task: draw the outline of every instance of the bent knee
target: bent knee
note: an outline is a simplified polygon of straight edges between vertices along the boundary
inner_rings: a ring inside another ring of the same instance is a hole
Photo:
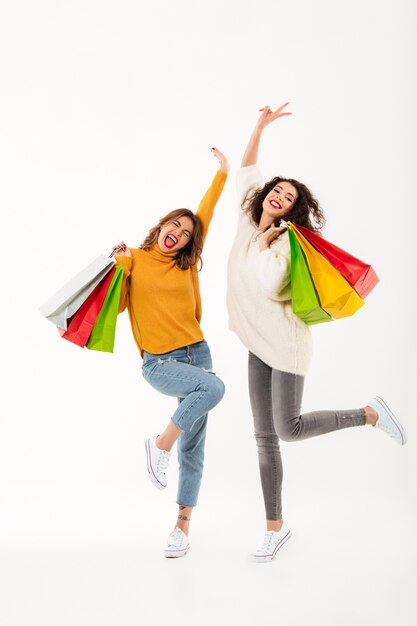
[[[281,428],[278,432],[279,439],[285,442],[293,442],[297,440],[298,438],[298,432],[296,429]]]
[[[216,401],[216,404],[220,402],[222,399],[224,395],[225,391],[225,385],[222,380],[218,378],[214,373],[213,375],[213,394]]]

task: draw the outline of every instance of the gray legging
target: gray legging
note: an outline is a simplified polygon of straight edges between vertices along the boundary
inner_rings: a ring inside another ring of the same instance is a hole
[[[267,520],[278,520],[282,518],[281,491],[283,473],[279,439],[286,441],[298,441],[337,430],[355,426],[364,425],[366,421],[364,409],[329,411],[317,411],[300,415],[301,405],[304,383],[304,377],[271,368],[253,354],[249,352],[249,391],[254,423],[259,460],[260,473]]]

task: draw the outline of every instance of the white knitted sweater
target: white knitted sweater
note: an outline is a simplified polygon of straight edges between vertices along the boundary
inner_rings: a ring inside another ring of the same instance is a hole
[[[292,312],[290,278],[290,246],[287,231],[278,237],[267,250],[259,252],[259,232],[248,216],[242,209],[242,203],[249,189],[263,187],[264,181],[257,165],[252,165],[240,169],[237,174],[237,187],[240,207],[237,233],[230,255],[228,265],[228,285],[227,300],[229,315],[229,326],[238,336],[247,349],[272,368],[304,376],[307,372],[312,352],[312,341],[309,327]]]

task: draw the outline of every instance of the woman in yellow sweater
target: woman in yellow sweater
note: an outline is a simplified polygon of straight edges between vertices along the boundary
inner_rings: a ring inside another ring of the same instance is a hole
[[[139,248],[128,248],[123,242],[115,247],[117,264],[124,268],[123,284],[119,312],[128,309],[133,335],[143,359],[142,373],[145,379],[158,391],[178,398],[179,404],[162,435],[147,438],[146,445],[148,475],[158,490],[166,487],[166,472],[173,445],[178,440],[179,481],[177,501],[179,508],[177,523],[169,538],[164,553],[166,557],[181,557],[189,550],[188,530],[192,511],[197,502],[204,462],[204,449],[208,411],[219,403],[224,393],[224,383],[213,373],[210,352],[200,327],[201,313],[201,301],[198,277],[198,267],[201,261],[201,254],[215,206],[222,192],[229,168],[228,161],[218,149],[210,149],[221,165],[208,190],[201,201],[196,214],[187,209],[174,210],[161,219],[151,230]]]

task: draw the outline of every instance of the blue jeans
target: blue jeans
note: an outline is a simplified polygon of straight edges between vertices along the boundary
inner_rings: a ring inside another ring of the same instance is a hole
[[[207,413],[219,403],[225,392],[224,384],[212,371],[212,362],[209,347],[205,340],[167,353],[157,355],[144,352],[142,372],[146,381],[157,390],[164,394],[178,398],[179,404],[171,419],[173,423],[183,430],[177,442],[177,448],[179,467],[179,481],[177,503],[183,506],[196,506],[204,464],[204,451],[207,423]]]

